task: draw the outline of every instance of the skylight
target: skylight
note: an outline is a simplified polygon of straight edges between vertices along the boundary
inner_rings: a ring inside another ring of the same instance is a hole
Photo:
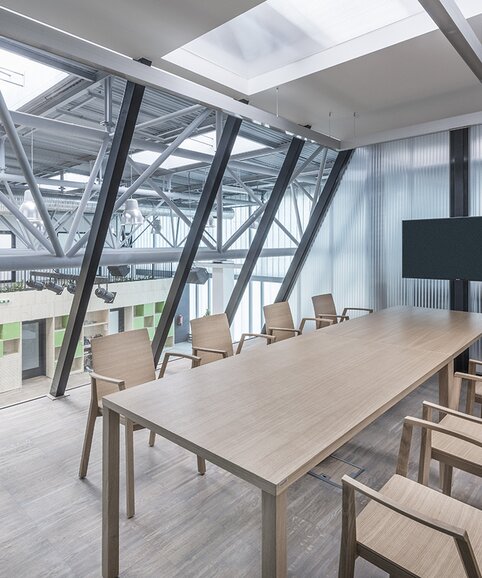
[[[56,69],[52,68],[6,50],[0,49],[0,89],[9,109],[16,110],[47,90],[66,77],[67,74]]]
[[[185,151],[191,151],[206,154],[213,156],[216,149],[216,134],[214,130],[188,139],[183,142],[181,148]],[[232,154],[235,154],[254,151],[264,148],[266,146],[246,138],[238,136],[233,147]],[[173,154],[164,161],[160,168],[171,170],[188,166],[200,162],[196,159],[190,159]],[[132,153],[132,159],[136,162],[147,165],[151,164],[158,158],[160,153],[147,150]]]
[[[166,60],[248,94],[252,94],[389,46],[434,30],[436,26],[417,0],[277,0],[269,0],[165,56]],[[465,16],[469,17],[482,12],[482,2],[478,0],[457,0]]]

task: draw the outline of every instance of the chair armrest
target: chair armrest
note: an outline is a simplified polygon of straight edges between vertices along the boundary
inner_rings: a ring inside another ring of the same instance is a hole
[[[473,374],[461,372],[456,372],[453,377],[457,377],[470,381],[482,381],[482,375]]]
[[[404,418],[404,425],[412,426],[416,426],[421,428],[445,434],[480,447],[482,447],[482,439],[480,440],[476,439],[472,437],[456,431],[441,424],[417,418],[409,417]]]
[[[267,343],[268,344],[272,343],[276,341],[276,336],[272,335],[263,334],[255,333],[243,333],[238,344],[236,351],[236,355],[240,353],[244,344],[246,337],[255,337],[262,338],[266,339]]]
[[[209,348],[199,347],[192,347],[193,354],[197,356],[197,352],[203,352],[216,354],[220,355],[224,358],[228,357],[228,352],[225,350],[221,350]]]
[[[334,323],[334,319],[332,319],[328,318],[323,315],[319,315],[321,316],[317,316],[316,319],[318,321],[323,321],[324,323],[328,323],[329,325],[333,325]]]
[[[192,361],[192,368],[200,366],[201,358],[197,356],[183,353],[175,352],[167,352],[164,356],[160,369],[158,378],[162,378],[164,376],[170,357],[183,358],[188,359]]]
[[[430,408],[434,409],[439,412],[455,416],[465,420],[473,422],[482,424],[482,418],[477,417],[472,415],[442,406],[428,401],[423,401],[423,408]]]
[[[349,320],[349,316],[345,315],[346,314],[341,315],[333,314],[321,313],[318,315],[317,313],[317,317],[321,317],[336,320],[334,319]]]
[[[463,529],[432,518],[405,506],[383,494],[368,487],[356,480],[350,477],[345,474],[342,478],[342,484],[344,487],[349,486],[359,493],[397,513],[402,515],[412,520],[430,528],[453,537],[456,539],[465,541],[470,543],[467,532]]]
[[[306,321],[313,321],[317,323],[318,324],[322,318],[317,316],[318,317],[306,317],[302,318],[299,328],[301,334],[302,333],[305,325]],[[331,325],[334,321],[332,320],[326,319],[326,322],[330,322]]]
[[[98,380],[117,385],[120,391],[125,389],[125,384],[124,380],[119,379],[101,375],[91,371],[90,376],[92,380],[96,381]]]
[[[348,310],[349,311],[366,311],[369,313],[373,313],[374,310],[371,308],[350,307],[345,307],[343,310],[342,315],[345,316]]]
[[[298,334],[301,334],[301,331],[298,329],[291,328],[273,327],[269,327],[268,329],[267,327],[268,334],[272,335],[271,334],[272,331],[281,331],[290,332]]]

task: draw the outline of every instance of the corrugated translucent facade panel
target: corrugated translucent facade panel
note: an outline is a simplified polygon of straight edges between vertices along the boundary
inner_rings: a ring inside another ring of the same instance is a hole
[[[469,168],[469,215],[478,216],[482,215],[482,126],[472,126],[469,132],[469,157],[470,161]],[[469,311],[482,312],[482,282],[469,282]],[[482,345],[480,341],[471,348],[471,355],[479,359],[482,354]]]
[[[408,219],[449,217],[449,136],[447,132],[361,148],[355,152],[309,256],[291,299],[293,310],[298,318],[312,313],[311,296],[328,292],[333,293],[338,310],[345,306],[383,308],[398,305],[411,305],[442,308],[449,308],[449,285],[448,281],[402,279],[402,221]]]

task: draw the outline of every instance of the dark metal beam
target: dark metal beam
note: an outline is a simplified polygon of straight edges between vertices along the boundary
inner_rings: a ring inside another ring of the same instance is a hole
[[[468,172],[469,168],[469,128],[454,130],[450,132],[450,217],[457,217],[468,216],[469,212],[468,202],[469,176]],[[462,311],[468,311],[469,281],[460,279],[450,280],[450,306],[451,310]],[[455,369],[458,371],[466,371],[468,367],[469,353],[468,349],[455,359]]]
[[[213,207],[230,155],[242,121],[236,117],[228,116],[211,166],[193,219],[192,224],[175,273],[163,311],[152,342],[152,348],[155,362],[157,366],[169,332],[170,328],[196,254],[209,216]]]
[[[143,97],[145,87],[131,82],[127,82],[123,99],[100,191],[87,245],[85,251],[74,297],[50,392],[51,397],[59,397],[64,395],[71,369],[76,347],[81,336],[82,328],[104,245],[122,176]],[[149,61],[141,59],[144,64],[150,65]]]
[[[316,203],[309,220],[293,258],[277,295],[275,302],[287,301],[291,294],[313,245],[329,208],[332,200],[338,188],[344,173],[353,155],[354,150],[346,150],[339,153],[317,202]]]
[[[303,140],[297,138],[293,138],[270,196],[267,202],[254,237],[245,260],[225,311],[230,324],[233,320],[258,259],[282,199],[294,172],[304,144]]]

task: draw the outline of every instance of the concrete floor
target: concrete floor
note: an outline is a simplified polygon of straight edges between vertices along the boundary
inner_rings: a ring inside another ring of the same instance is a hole
[[[0,513],[0,577],[5,578],[87,578],[100,577],[101,516],[101,419],[97,425],[87,480],[79,480],[77,475],[90,392],[88,386],[72,390],[70,397],[54,402],[44,398],[0,410]],[[121,577],[126,578],[216,578],[259,577],[261,528],[260,491],[209,463],[206,476],[197,476],[195,456],[158,437],[154,448],[148,448],[146,430],[135,433],[137,513],[134,519],[126,520],[124,512],[124,487],[121,488]],[[341,491],[307,474],[288,490],[289,509],[288,542],[289,576],[300,578],[334,578],[337,574],[340,526]],[[437,387],[433,379],[403,400],[338,451],[337,455],[366,469],[358,479],[378,489],[394,472],[402,419],[406,414],[419,415],[422,399],[437,399]],[[457,471],[454,478],[454,496],[482,508],[482,496],[479,479]],[[358,561],[356,574],[357,578],[374,578],[386,575],[365,562]],[[411,476],[413,477],[417,450],[414,446]],[[437,469],[434,464],[432,485],[437,484]],[[331,465],[319,466],[329,472]]]

